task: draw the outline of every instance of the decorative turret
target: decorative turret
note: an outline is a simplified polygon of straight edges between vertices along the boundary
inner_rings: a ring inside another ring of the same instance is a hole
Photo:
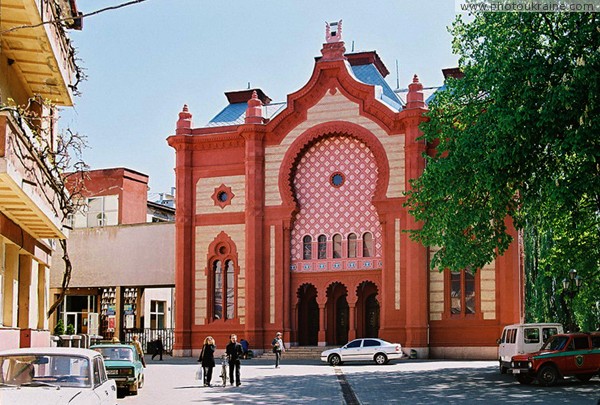
[[[321,61],[346,60],[344,55],[346,50],[342,38],[342,20],[338,21],[340,22],[326,23],[326,42],[321,51],[323,58],[319,60]]]
[[[182,111],[179,114],[179,118],[177,122],[176,131],[176,135],[183,134],[187,134],[191,133],[192,121],[192,114],[189,112],[187,104],[184,104]]]
[[[407,109],[414,108],[425,108],[425,105],[423,91],[423,85],[419,81],[419,77],[415,74],[413,78],[413,82],[408,86],[409,90],[407,96],[407,102],[406,107]]]
[[[258,97],[257,91],[253,91],[251,99],[247,101],[248,106],[246,110],[245,123],[256,124],[263,124],[263,105],[262,101]]]

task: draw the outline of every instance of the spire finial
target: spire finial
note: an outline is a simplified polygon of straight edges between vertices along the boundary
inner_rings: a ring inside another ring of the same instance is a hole
[[[321,52],[323,56],[322,61],[344,60],[346,59],[344,55],[346,51],[342,37],[342,20],[337,21],[339,22],[326,23],[326,42],[323,46]]]
[[[424,96],[423,91],[423,86],[420,82],[416,73],[413,77],[412,83],[408,85],[409,91],[407,95],[407,101],[406,108],[425,108]]]
[[[176,134],[186,134],[191,132],[192,122],[192,114],[189,112],[188,105],[184,103],[182,110],[179,114],[179,118],[177,122],[176,129]]]
[[[245,123],[259,124],[263,123],[263,102],[259,99],[256,89],[252,93],[251,99],[247,101],[248,106],[246,110]]]

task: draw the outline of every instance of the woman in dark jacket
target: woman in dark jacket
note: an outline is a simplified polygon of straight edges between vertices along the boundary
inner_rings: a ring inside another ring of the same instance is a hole
[[[216,347],[214,339],[210,336],[205,338],[202,350],[198,361],[202,363],[203,371],[204,386],[212,387],[211,383],[213,370],[214,366],[215,368],[214,354]]]

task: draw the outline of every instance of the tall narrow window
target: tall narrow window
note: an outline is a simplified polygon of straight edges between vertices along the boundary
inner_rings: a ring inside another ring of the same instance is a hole
[[[462,303],[461,272],[451,272],[451,314],[460,314],[462,311]]]
[[[209,312],[208,317],[212,320],[226,320],[233,319],[239,315],[236,298],[237,291],[237,273],[240,269],[237,265],[237,254],[235,245],[231,239],[222,231],[208,248],[211,255],[211,260],[208,264],[208,268],[211,269],[208,282],[212,289],[209,288],[210,292],[206,298],[208,302],[207,307]]]
[[[306,260],[311,260],[312,258],[312,237],[308,235],[306,235],[303,239],[303,259]]]
[[[326,259],[326,249],[327,243],[326,236],[324,235],[319,235],[318,238],[318,259]]]
[[[348,235],[348,258],[356,258],[357,256],[357,248],[356,241],[357,243],[357,238],[356,234],[352,233]]]
[[[368,232],[363,235],[363,257],[372,257],[374,252],[373,251],[373,238],[371,233]]]
[[[234,319],[234,270],[233,261],[229,260],[226,263],[226,308],[227,310],[226,315],[226,319]]]
[[[337,234],[333,236],[333,258],[341,258],[342,256],[342,239],[341,235]]]
[[[165,327],[164,323],[165,311],[165,307],[166,301],[159,301],[151,300],[150,311],[150,325],[151,329],[162,329]]]
[[[214,298],[213,315],[214,319],[223,319],[223,284],[222,265],[221,261],[216,261],[214,264]]]
[[[450,276],[450,297],[451,301],[450,310],[452,315],[471,315],[476,313],[476,292],[475,277],[473,273],[469,271],[463,270],[459,272],[452,272]]]

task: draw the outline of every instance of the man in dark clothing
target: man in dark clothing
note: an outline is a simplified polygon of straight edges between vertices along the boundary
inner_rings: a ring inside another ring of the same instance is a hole
[[[158,354],[161,362],[163,359],[163,353],[164,347],[162,341],[163,340],[159,337],[155,342],[155,349],[156,349],[153,355],[152,356],[152,361]]]
[[[236,386],[241,386],[240,378],[241,358],[243,354],[242,346],[237,341],[237,337],[234,333],[230,337],[230,341],[226,348],[226,352],[229,362],[229,372],[230,384],[233,385],[234,381],[234,369],[235,371],[235,378]]]

